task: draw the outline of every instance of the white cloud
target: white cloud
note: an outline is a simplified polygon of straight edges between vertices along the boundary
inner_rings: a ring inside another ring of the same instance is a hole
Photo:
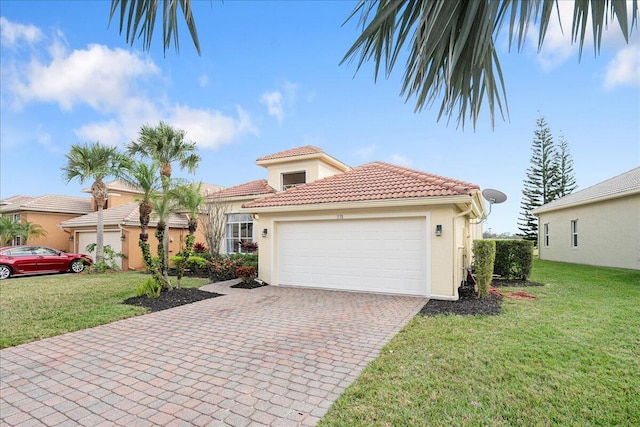
[[[55,55],[50,63],[44,64],[34,59],[24,71],[24,75],[18,76],[13,89],[20,103],[25,103],[30,101],[55,102],[65,111],[71,111],[76,104],[85,104],[102,113],[117,111],[126,102],[137,78],[149,76],[159,73],[158,67],[149,60],[121,49],[113,49],[100,45],[90,45],[86,50],[75,50],[68,54],[58,46],[55,50]]]
[[[403,166],[407,166],[407,167],[411,166],[412,162],[411,159],[403,155],[396,153],[395,153],[390,156],[390,161],[391,163]]]
[[[277,121],[281,124],[284,120],[283,99],[281,92],[277,91],[267,92],[262,94],[261,98],[261,102],[267,106],[268,111],[269,115],[276,117]]]
[[[218,111],[193,109],[186,106],[177,105],[170,113],[170,116],[167,121],[173,126],[187,131],[186,138],[188,140],[196,142],[199,147],[206,148],[218,148],[223,145],[230,143],[239,136],[243,134],[257,132],[247,112],[238,106],[236,107],[238,115],[237,119],[224,115]]]
[[[122,141],[124,136],[122,123],[120,123],[114,120],[108,120],[110,121],[89,123],[73,131],[82,141],[98,141],[105,144],[112,145],[116,145]]]
[[[618,51],[618,52],[607,67],[604,84],[604,88],[610,90],[619,86],[640,86],[640,43],[634,43]]]
[[[569,1],[562,1],[557,3],[559,9],[560,21],[557,20],[558,16],[555,10],[552,12],[542,48],[536,58],[538,62],[544,70],[549,70],[563,63],[577,53],[579,46],[571,44],[571,28],[573,17],[574,2]],[[532,25],[528,34],[528,38],[535,49],[537,50],[538,43],[539,27],[536,25]],[[590,34],[590,29],[587,33]]]
[[[0,17],[0,39],[4,48],[12,48],[19,44],[22,40],[26,41],[29,45],[36,43],[42,39],[43,35],[40,29],[32,25],[27,25],[11,22],[4,17]]]

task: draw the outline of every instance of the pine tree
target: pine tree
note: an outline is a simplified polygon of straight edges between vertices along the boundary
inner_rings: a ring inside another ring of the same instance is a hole
[[[558,173],[558,178],[557,187],[555,193],[555,198],[563,197],[573,192],[577,187],[573,166],[573,160],[569,148],[568,143],[562,133],[559,138],[560,140],[557,150],[557,154],[555,162]]]
[[[532,147],[531,165],[527,170],[526,177],[524,181],[523,198],[521,202],[521,216],[517,226],[526,240],[537,240],[538,227],[537,218],[531,214],[531,211],[553,200],[556,196],[559,180],[556,160],[558,156],[551,132],[543,116],[537,118]]]

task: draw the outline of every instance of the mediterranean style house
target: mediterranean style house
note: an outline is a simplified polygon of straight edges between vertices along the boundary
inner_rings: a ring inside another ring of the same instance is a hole
[[[305,146],[258,158],[256,163],[267,169],[267,181],[254,181],[214,193],[211,198],[225,198],[232,202],[228,215],[225,251],[232,252],[237,250],[236,240],[252,239],[259,245],[259,278],[273,285],[402,294],[454,300],[458,298],[457,290],[471,264],[472,240],[482,236],[480,220],[485,214],[485,206],[477,185],[381,162],[376,162],[353,168],[330,156],[317,147]]]
[[[353,168],[313,146],[304,146],[257,158],[256,164],[266,169],[266,179],[255,180],[228,188],[208,184],[202,185],[209,204],[224,204],[224,239],[219,249],[221,253],[241,252],[240,241],[257,242],[259,250],[259,279],[273,285],[413,295],[453,301],[459,297],[457,291],[472,261],[472,241],[482,237],[481,220],[486,214],[484,202],[478,185],[382,162],[374,162]],[[138,193],[118,180],[107,183],[109,195],[104,211],[104,243],[124,255],[119,262],[122,269],[143,269],[143,263],[138,245],[139,228]],[[50,208],[56,211],[50,222],[43,223],[42,216],[28,218],[57,233],[55,242],[47,237],[42,243],[72,252],[86,252],[87,245],[96,241],[97,214],[90,198],[69,198],[74,203],[49,203]],[[169,254],[179,253],[187,231],[187,217],[176,213],[169,221]],[[156,223],[152,218],[149,229],[149,242],[153,249],[157,244],[154,235]],[[26,210],[8,210],[5,205],[2,212],[27,215]],[[196,242],[206,242],[200,226],[196,234]]]
[[[615,177],[548,203],[531,212],[538,217],[539,227],[539,259],[582,264],[623,268],[640,270],[640,166]]]

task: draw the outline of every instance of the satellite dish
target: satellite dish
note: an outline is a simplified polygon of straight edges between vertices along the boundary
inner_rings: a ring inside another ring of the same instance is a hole
[[[498,204],[502,203],[507,200],[507,195],[502,192],[498,190],[492,189],[486,189],[482,191],[483,198],[484,197],[490,204],[494,204],[494,203]]]

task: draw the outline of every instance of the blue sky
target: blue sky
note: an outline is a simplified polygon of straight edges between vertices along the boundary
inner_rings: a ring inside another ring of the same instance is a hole
[[[540,55],[532,41],[522,52],[508,52],[505,40],[499,40],[501,63],[505,77],[510,117],[507,122],[497,117],[493,131],[485,108],[477,127],[456,128],[456,122],[436,121],[438,108],[414,113],[414,102],[400,97],[402,62],[388,79],[373,80],[373,68],[367,64],[355,75],[355,64],[338,64],[359,33],[357,19],[342,25],[354,6],[352,1],[254,1],[196,2],[194,7],[203,56],[198,56],[187,33],[181,33],[179,55],[172,47],[164,55],[158,33],[148,54],[138,42],[132,48],[118,32],[117,23],[108,28],[109,1],[33,1],[3,0],[0,4],[1,49],[0,54],[0,196],[54,194],[81,195],[82,184],[63,182],[60,169],[71,144],[95,141],[121,146],[135,138],[142,124],[155,125],[162,120],[187,131],[187,138],[196,142],[203,160],[193,179],[229,186],[266,177],[266,170],[255,165],[257,157],[310,143],[352,166],[380,160],[475,183],[484,188],[497,188],[508,195],[506,203],[494,206],[484,230],[516,233],[523,183],[530,158],[536,119],[543,114],[556,138],[563,134],[570,146],[578,186],[582,189],[640,165],[640,38],[636,29],[628,46],[614,23],[604,35],[601,54],[595,58],[591,42],[586,43],[581,62],[569,36],[552,24]],[[564,29],[570,31],[571,3],[561,2]]]

